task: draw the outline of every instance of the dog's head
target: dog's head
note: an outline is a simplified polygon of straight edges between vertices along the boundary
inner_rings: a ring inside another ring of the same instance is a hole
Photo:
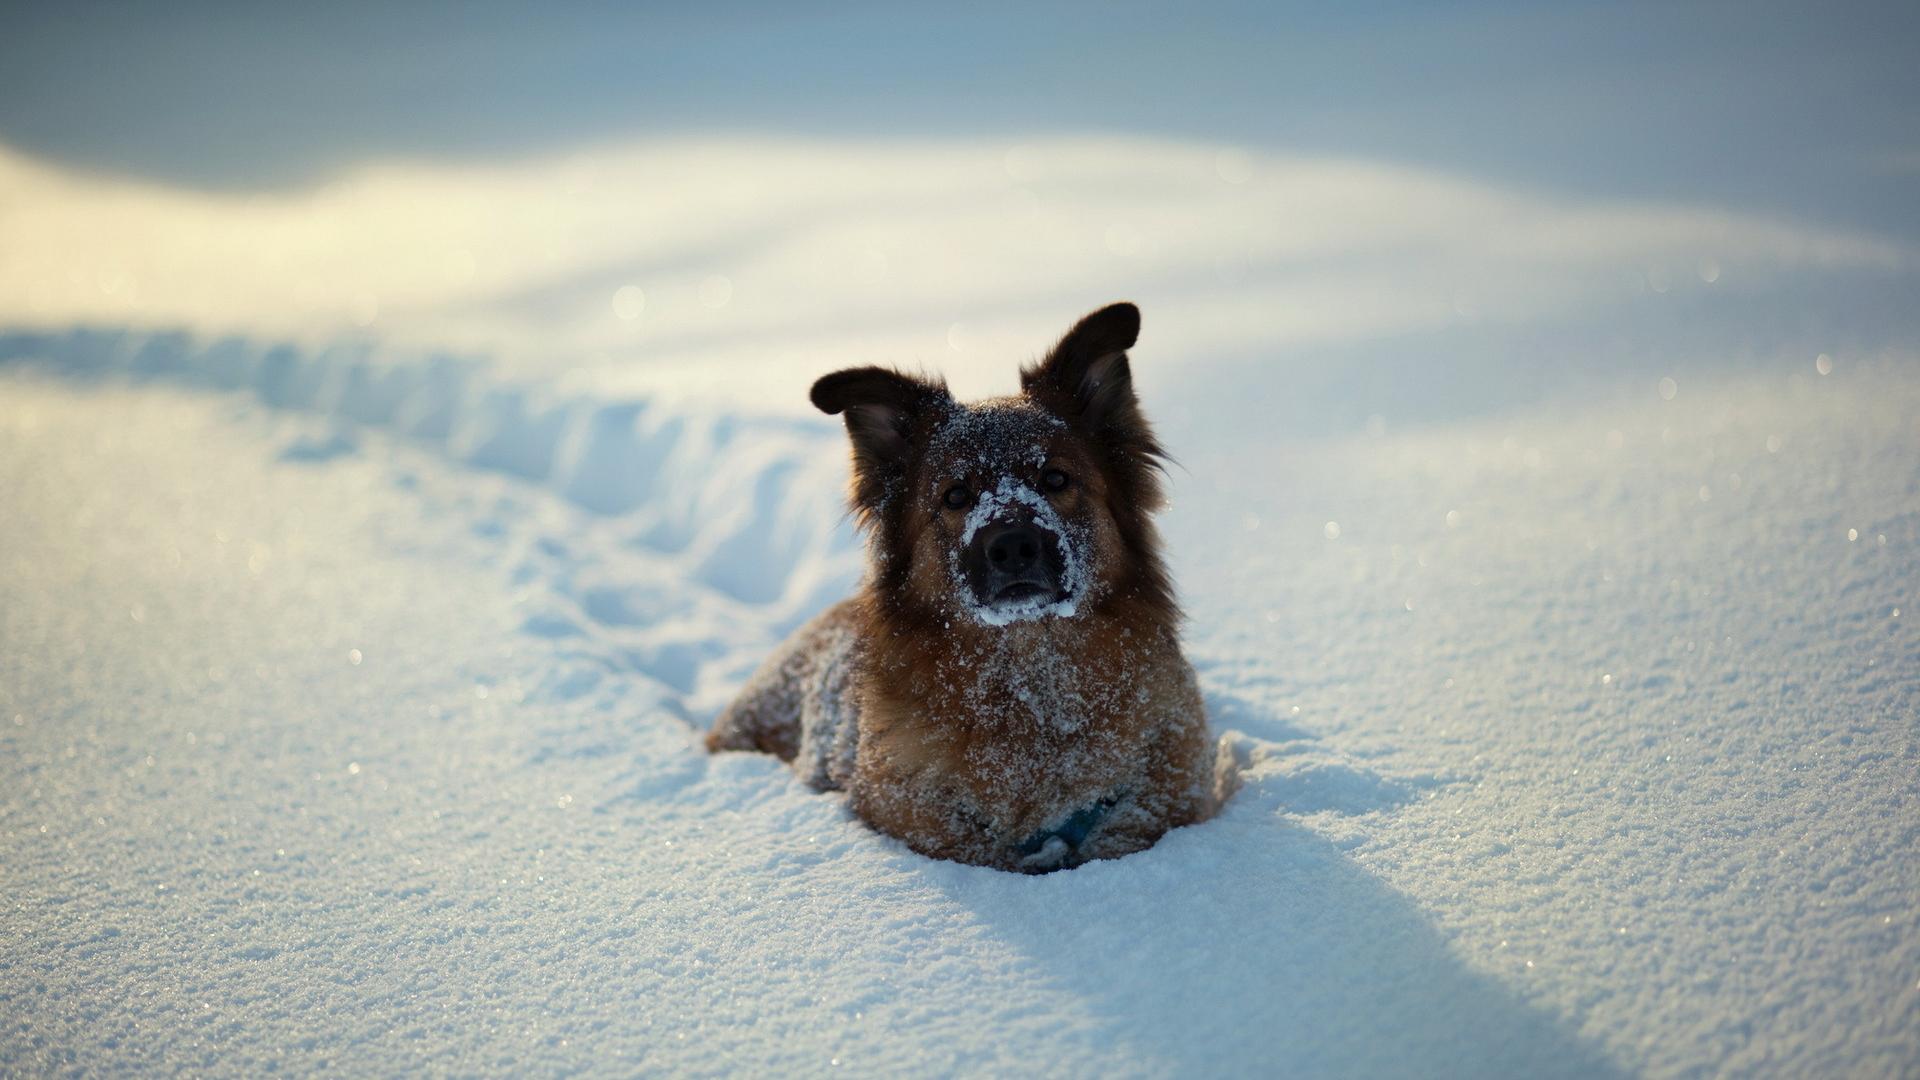
[[[984,627],[1078,615],[1116,597],[1173,609],[1149,515],[1162,504],[1157,472],[1163,454],[1138,406],[1127,355],[1140,330],[1138,308],[1122,302],[1092,313],[1071,329],[1041,362],[1022,368],[1020,395],[964,405],[953,400],[942,381],[875,367],[848,369],[823,377],[812,387],[812,402],[828,414],[843,414],[853,449],[852,508],[872,540],[877,588],[893,609],[947,621],[958,615]]]

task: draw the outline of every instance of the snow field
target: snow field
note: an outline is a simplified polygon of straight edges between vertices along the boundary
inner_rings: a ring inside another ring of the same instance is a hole
[[[1249,783],[1219,818],[1127,859],[1036,879],[922,860],[868,831],[764,757],[700,755],[694,735],[783,631],[850,587],[860,567],[840,509],[841,439],[831,425],[694,412],[507,381],[465,362],[89,331],[0,343],[0,489],[19,514],[0,568],[0,748],[8,765],[0,829],[9,896],[0,965],[0,1060],[25,1071],[665,1072],[1343,1075],[1904,1074],[1920,1059],[1918,688],[1909,623],[1920,530],[1920,380],[1903,364],[1686,377],[1674,388],[1318,441],[1208,419],[1230,376],[1205,370],[1145,402],[1181,461],[1164,525],[1215,727],[1237,731]]]

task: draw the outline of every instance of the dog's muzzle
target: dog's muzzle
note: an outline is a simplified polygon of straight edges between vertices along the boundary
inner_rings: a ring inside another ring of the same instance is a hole
[[[993,522],[977,531],[962,560],[975,596],[981,604],[1018,603],[1043,598],[1048,601],[1063,599],[1061,539],[1054,533],[1031,522]]]

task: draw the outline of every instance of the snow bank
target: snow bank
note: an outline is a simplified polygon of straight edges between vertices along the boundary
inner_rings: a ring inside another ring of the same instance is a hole
[[[1897,324],[1910,332],[1914,252],[1887,236],[1706,207],[1555,194],[1385,162],[1284,154],[1182,139],[1061,135],[1031,138],[811,139],[695,136],[619,141],[487,166],[397,161],[362,163],[310,189],[266,194],[193,190],[59,167],[0,145],[0,326],[183,326],[262,340],[329,343],[365,333],[415,349],[483,349],[543,385],[558,374],[707,397],[729,408],[799,405],[819,372],[857,364],[934,364],[964,396],[981,396],[1081,312],[1123,297],[1140,302],[1165,353],[1273,362],[1279,354],[1417,336],[1421,352],[1442,336],[1489,326],[1544,326],[1599,315],[1588,341],[1611,341],[1627,322],[1616,309],[1650,299],[1689,313],[1655,340],[1667,352],[1704,321],[1718,356],[1817,330],[1840,337]],[[1809,320],[1817,311],[1845,314],[1871,296],[1869,317]],[[1565,349],[1565,334],[1547,334],[1544,350]]]

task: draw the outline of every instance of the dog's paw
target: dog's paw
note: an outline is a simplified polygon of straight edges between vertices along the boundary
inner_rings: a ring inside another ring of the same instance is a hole
[[[1256,740],[1238,731],[1229,731],[1219,737],[1212,772],[1212,797],[1216,806],[1223,804],[1241,788],[1245,771],[1253,765],[1257,749]]]
[[[1021,870],[1028,873],[1045,873],[1062,868],[1072,855],[1074,850],[1065,840],[1058,836],[1052,836],[1047,838],[1038,850],[1022,858],[1020,865]]]

